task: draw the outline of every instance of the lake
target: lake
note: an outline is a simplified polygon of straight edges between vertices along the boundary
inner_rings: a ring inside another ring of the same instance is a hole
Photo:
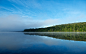
[[[86,54],[86,33],[84,32],[0,32],[0,54],[2,53],[5,54],[5,53],[8,54],[17,54],[15,53],[20,54]]]

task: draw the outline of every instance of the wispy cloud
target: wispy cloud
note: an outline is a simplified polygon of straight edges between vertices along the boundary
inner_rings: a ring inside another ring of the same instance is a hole
[[[27,8],[31,8],[29,7],[34,8],[41,8],[41,3],[40,5],[37,1],[36,3],[36,0],[16,0],[18,1],[14,0],[8,0],[9,2],[13,2],[19,5],[23,6]]]
[[[0,9],[4,9],[10,12],[10,11],[13,12],[15,10],[13,8],[9,8],[11,9],[1,6],[0,5]]]
[[[22,10],[13,4],[12,5],[17,9],[19,9],[17,10],[21,12]]]

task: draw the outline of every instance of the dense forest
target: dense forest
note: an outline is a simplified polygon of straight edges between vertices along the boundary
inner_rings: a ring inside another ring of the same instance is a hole
[[[57,25],[45,28],[41,28],[31,29],[25,29],[24,32],[86,32],[86,22],[78,22],[80,23],[75,23],[65,24]]]

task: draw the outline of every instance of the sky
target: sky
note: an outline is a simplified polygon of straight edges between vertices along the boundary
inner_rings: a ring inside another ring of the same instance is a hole
[[[0,31],[23,31],[24,29],[35,28],[42,28],[52,26],[54,25],[65,24],[79,22],[86,22],[86,0],[0,0]]]

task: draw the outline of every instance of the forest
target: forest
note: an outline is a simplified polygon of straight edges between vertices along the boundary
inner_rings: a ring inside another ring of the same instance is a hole
[[[25,29],[24,32],[86,32],[86,22],[80,22],[78,23],[73,23],[65,24],[57,25],[45,28],[41,28],[29,29]]]

